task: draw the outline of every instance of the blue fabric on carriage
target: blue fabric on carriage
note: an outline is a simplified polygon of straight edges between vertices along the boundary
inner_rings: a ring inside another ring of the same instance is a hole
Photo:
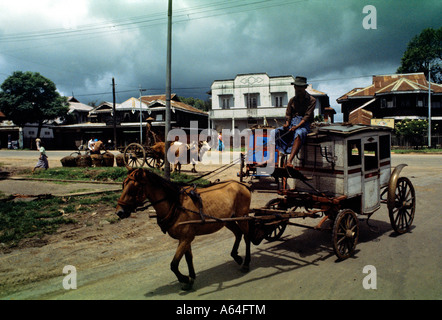
[[[275,129],[274,139],[275,145],[277,150],[283,153],[290,154],[295,139],[299,136],[301,140],[302,145],[305,143],[308,133],[310,133],[310,123],[306,121],[302,126],[294,131],[287,131],[292,127],[297,125],[301,122],[302,118],[301,116],[296,116],[292,118],[292,119],[288,129],[286,131],[283,127],[279,127]]]

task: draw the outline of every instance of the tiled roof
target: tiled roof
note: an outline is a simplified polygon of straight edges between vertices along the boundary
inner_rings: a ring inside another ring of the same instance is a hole
[[[401,74],[381,75],[373,76],[372,84],[364,88],[355,88],[337,99],[338,102],[352,98],[371,97],[382,94],[406,92],[415,92],[428,91],[428,82],[425,77],[424,73],[413,73],[409,74]],[[431,83],[431,91],[434,93],[442,93],[442,85]]]

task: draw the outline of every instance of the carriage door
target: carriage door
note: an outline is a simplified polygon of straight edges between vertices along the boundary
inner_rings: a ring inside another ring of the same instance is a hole
[[[380,204],[380,177],[378,148],[379,142],[377,136],[367,137],[362,139],[363,149],[363,161],[364,165],[363,169],[362,188],[363,193],[362,208],[363,213],[370,213],[379,208]]]

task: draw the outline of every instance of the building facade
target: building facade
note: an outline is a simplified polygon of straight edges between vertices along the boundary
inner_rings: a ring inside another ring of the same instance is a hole
[[[85,143],[91,138],[96,138],[108,143],[109,139],[112,145],[114,138],[114,119],[117,147],[123,147],[133,142],[145,144],[147,119],[151,118],[151,129],[164,142],[165,125],[166,95],[154,95],[150,96],[142,96],[141,100],[133,97],[121,103],[115,105],[115,116],[114,118],[113,104],[108,102],[104,102],[89,112],[89,121],[85,123],[80,123],[65,125],[60,125],[54,128],[54,135],[59,148],[70,149],[76,148],[80,145]],[[187,132],[190,132],[191,121],[196,122],[200,131],[208,128],[208,113],[195,108],[186,104],[182,103],[177,95],[173,94],[171,98],[171,129],[176,128],[180,128]]]
[[[396,121],[406,119],[420,119],[424,120],[428,119],[428,100],[430,91],[431,109],[431,120],[437,122],[442,122],[442,85],[434,83],[429,84],[425,77],[424,73],[411,73],[409,74],[401,74],[379,75],[373,76],[371,85],[361,88],[355,88],[338,98],[337,102],[342,105],[341,109],[343,114],[343,118],[345,122],[349,121],[355,113],[362,111],[369,112],[374,119],[392,119]]]
[[[287,105],[289,101],[295,94],[294,86],[290,84],[295,80],[293,76],[269,76],[265,73],[256,73],[252,74],[238,74],[234,79],[222,80],[216,80],[212,83],[210,92],[212,103],[212,108],[210,112],[211,128],[220,131],[224,129],[238,129],[241,131],[256,125],[264,125],[272,127],[281,126],[285,121],[285,114]],[[329,98],[325,93],[315,90],[309,85],[306,91],[316,98],[317,102],[314,115],[323,115],[330,111]]]

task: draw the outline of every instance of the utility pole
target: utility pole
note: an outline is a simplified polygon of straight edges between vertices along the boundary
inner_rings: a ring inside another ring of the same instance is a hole
[[[428,147],[431,148],[431,81],[430,75],[431,73],[431,65],[429,62],[429,68],[428,73],[429,71],[428,78]]]
[[[117,148],[117,142],[116,123],[116,111],[115,86],[115,81],[113,77],[112,79],[112,83],[113,101],[113,134],[114,150],[118,149]]]
[[[140,90],[140,112],[139,110],[140,114],[140,140],[139,140],[141,145],[143,144],[143,140],[142,133],[143,133],[142,126],[142,101],[141,96],[142,98],[142,92],[146,91],[146,89],[142,89],[140,84],[139,92]]]
[[[167,41],[167,54],[166,77],[166,100],[165,123],[165,157],[164,161],[165,165],[165,178],[170,181],[170,166],[167,155],[170,146],[170,142],[168,140],[168,134],[170,130],[170,121],[171,116],[170,112],[171,94],[171,63],[172,27],[172,0],[169,0],[168,5],[168,18]]]

